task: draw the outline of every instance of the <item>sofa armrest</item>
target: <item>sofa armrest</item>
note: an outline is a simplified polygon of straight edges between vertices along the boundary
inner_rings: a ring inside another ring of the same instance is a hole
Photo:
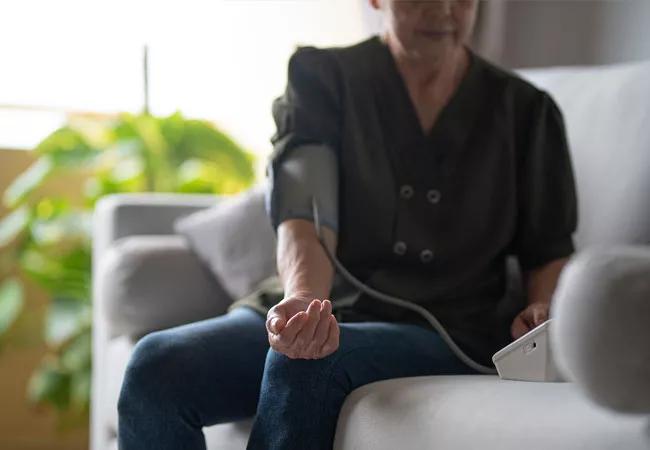
[[[181,236],[128,236],[117,240],[109,248],[99,265],[96,275],[97,291],[95,306],[104,317],[109,338],[119,335],[128,335],[137,338],[149,332],[224,314],[232,300],[208,270],[202,265]]]
[[[638,246],[613,246],[586,249],[575,255],[562,272],[552,304],[552,315],[557,319],[551,330],[552,344],[560,369],[567,378],[576,382],[592,400],[601,405],[620,412],[650,414],[650,408],[650,325],[650,247]]]
[[[93,362],[91,416],[92,414],[91,445],[92,450],[104,450],[115,437],[110,431],[108,411],[115,406],[107,389],[113,363],[107,353],[114,338],[124,333],[123,339],[134,340],[150,331],[194,321],[224,313],[230,300],[216,281],[198,262],[180,236],[173,236],[173,224],[177,218],[216,204],[221,197],[213,195],[196,195],[160,193],[131,193],[105,196],[96,204],[93,216],[93,326],[92,330]],[[146,278],[151,280],[147,288],[142,281]],[[134,240],[126,241],[131,236]]]
[[[109,194],[97,202],[93,215],[93,257],[96,261],[101,259],[105,250],[115,241],[123,237],[134,235],[165,235],[174,234],[173,224],[176,219],[182,216],[217,204],[222,197],[211,194],[146,193]]]

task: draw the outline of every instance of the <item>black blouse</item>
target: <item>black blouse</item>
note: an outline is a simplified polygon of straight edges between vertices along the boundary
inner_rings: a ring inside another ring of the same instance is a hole
[[[572,236],[577,224],[577,206],[573,174],[562,114],[550,96],[513,73],[500,68],[471,52],[471,65],[453,97],[445,107],[430,132],[423,131],[405,85],[390,51],[377,35],[352,46],[327,48],[301,47],[290,58],[286,92],[274,101],[272,111],[278,130],[271,139],[274,149],[269,164],[278,164],[288,150],[308,144],[326,144],[335,151],[339,167],[339,221],[337,257],[353,274],[374,288],[421,304],[434,314],[469,355],[488,365],[492,354],[510,340],[508,322],[497,318],[497,305],[506,292],[505,257],[514,254],[525,271],[574,252]],[[414,313],[358,293],[356,305],[345,309],[344,321],[373,319],[430,325]]]

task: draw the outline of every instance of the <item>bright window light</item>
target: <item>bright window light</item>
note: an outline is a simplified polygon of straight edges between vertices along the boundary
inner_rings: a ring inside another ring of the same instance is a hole
[[[333,46],[355,43],[368,35],[362,0],[274,0],[106,1],[82,0],[44,1],[22,0],[18,2],[4,2],[0,9],[0,126],[0,147],[12,147],[11,143],[29,146],[42,137],[42,129],[59,125],[57,120],[47,121],[41,112],[22,111],[20,120],[15,108],[7,109],[6,105],[59,110],[59,119],[62,111],[89,111],[111,113],[122,111],[138,112],[143,108],[144,98],[143,90],[142,55],[145,43],[149,48],[149,83],[150,111],[157,115],[167,115],[178,109],[187,116],[211,120],[250,150],[262,156],[271,152],[269,139],[275,130],[271,114],[271,101],[284,90],[288,58],[297,45]]]

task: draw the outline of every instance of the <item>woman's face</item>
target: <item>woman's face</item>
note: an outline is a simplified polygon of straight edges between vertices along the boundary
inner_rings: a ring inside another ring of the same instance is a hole
[[[372,6],[382,11],[387,30],[399,43],[407,54],[417,57],[435,57],[455,47],[461,46],[468,41],[471,36],[476,18],[477,6],[477,0],[370,0]]]

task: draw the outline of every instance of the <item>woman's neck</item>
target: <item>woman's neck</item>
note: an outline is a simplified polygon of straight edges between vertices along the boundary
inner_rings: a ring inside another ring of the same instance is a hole
[[[468,69],[470,61],[469,52],[464,45],[456,47],[448,47],[438,55],[426,58],[410,55],[391,34],[387,33],[381,36],[382,41],[388,46],[407,85],[419,92],[429,92],[453,90],[457,87]]]

